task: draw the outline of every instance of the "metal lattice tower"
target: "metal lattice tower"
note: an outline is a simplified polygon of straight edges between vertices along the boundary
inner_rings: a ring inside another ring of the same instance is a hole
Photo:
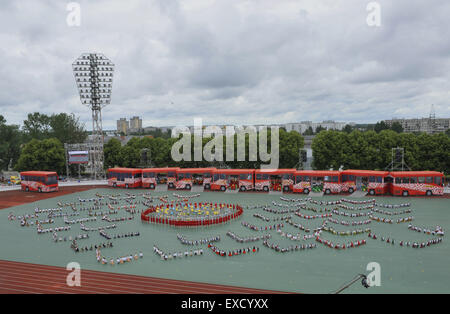
[[[398,147],[394,148],[392,148],[391,163],[385,169],[385,170],[396,171],[411,171],[411,170],[404,160],[404,155],[405,153],[404,148]]]
[[[432,103],[431,107],[429,119],[429,133],[434,134],[432,133],[436,133],[436,117],[434,107],[434,106]]]
[[[85,53],[75,60],[72,66],[75,79],[79,93],[81,103],[92,109],[92,121],[93,125],[92,134],[92,144],[89,152],[94,178],[103,176],[104,172],[103,166],[104,162],[103,143],[104,139],[102,127],[102,120],[101,109],[110,104],[114,69],[114,64],[102,54],[98,53]]]

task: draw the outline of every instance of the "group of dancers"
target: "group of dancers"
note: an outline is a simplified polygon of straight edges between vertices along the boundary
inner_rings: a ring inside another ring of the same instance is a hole
[[[187,245],[195,246],[205,244],[212,242],[216,242],[220,241],[220,237],[219,235],[208,238],[201,239],[197,240],[190,240],[186,239],[183,235],[177,234],[177,238],[182,244]]]
[[[263,245],[267,247],[276,251],[276,252],[285,253],[295,251],[310,249],[316,248],[316,245],[313,243],[298,245],[294,245],[286,247],[281,247],[280,245],[273,243],[269,243],[266,239],[264,242],[263,240]]]
[[[332,217],[332,214],[324,214],[309,216],[311,215],[305,215],[299,212],[295,212],[295,216],[296,215],[301,218],[309,220],[313,219],[324,218]]]
[[[321,229],[324,231],[332,233],[333,235],[346,236],[352,236],[364,233],[368,233],[372,230],[369,228],[362,230],[364,229],[362,229],[342,231],[337,231],[331,227],[328,227],[326,226]]]
[[[408,229],[414,231],[422,233],[422,232],[429,235],[433,235],[444,236],[444,232],[442,228],[443,227],[437,226],[436,225],[435,230],[430,230],[432,229],[418,227],[411,224],[409,224],[408,227]]]
[[[82,223],[80,223],[80,229],[84,231],[99,231],[105,229],[111,229],[116,228],[116,224],[109,225],[105,226],[95,227],[97,228],[91,227],[92,228],[87,227]]]
[[[271,235],[269,234],[259,236],[255,236],[245,237],[245,238],[237,236],[237,235],[230,231],[228,231],[227,234],[230,237],[234,240],[240,243],[254,242],[258,241],[262,239],[266,239],[271,238]]]
[[[67,220],[66,216],[64,216],[64,223],[69,224],[75,224],[79,223],[88,222],[97,221],[97,218],[95,217],[89,217],[81,218],[74,220]]]
[[[336,219],[330,217],[330,218],[327,219],[328,222],[332,222],[333,223],[342,225],[347,226],[353,226],[366,225],[372,223],[372,221],[371,219],[359,221],[354,221],[350,222],[346,221],[343,220],[339,221]]]
[[[411,209],[407,209],[397,212],[392,212],[379,209],[375,208],[373,208],[372,211],[378,213],[384,214],[390,216],[395,215],[399,215],[411,213],[412,211]]]
[[[277,232],[280,236],[285,237],[291,240],[295,241],[299,241],[303,240],[305,241],[314,238],[315,236],[314,234],[304,235],[298,234],[300,233],[294,234],[284,232],[280,229],[277,229]]]
[[[284,226],[282,223],[269,226],[265,226],[261,227],[256,226],[244,221],[244,222],[241,223],[243,226],[255,231],[260,231],[275,230],[279,228]]]
[[[245,248],[230,250],[228,251],[222,250],[215,246],[211,244],[208,244],[208,248],[210,248],[215,254],[220,256],[223,257],[230,257],[244,254],[251,253],[255,253],[259,251],[259,248],[254,246],[251,248]]]
[[[139,258],[143,258],[143,253],[141,252],[124,256],[118,257],[114,259],[115,258],[108,258],[101,256],[101,252],[99,248],[98,249],[97,247],[96,252],[97,261],[103,264],[104,265],[108,264],[113,265],[117,265],[138,260]]]
[[[34,210],[35,214],[44,213],[50,213],[61,212],[62,210],[62,208],[57,208],[43,209],[35,208]]]
[[[339,250],[351,248],[355,248],[366,244],[366,240],[362,239],[364,240],[351,241],[347,243],[338,244],[340,243],[338,243],[336,244],[331,241],[324,239],[319,236],[317,236],[316,239],[316,241],[330,248],[336,249]]]
[[[253,216],[259,219],[263,220],[267,222],[272,221],[284,221],[288,220],[292,218],[292,215],[276,217],[274,218],[269,218],[265,216],[258,213],[253,214]]]
[[[415,248],[424,248],[428,247],[432,245],[438,244],[442,242],[443,238],[442,237],[440,238],[436,238],[428,240],[423,242],[399,241],[398,240],[398,245],[403,246]],[[392,245],[395,245],[396,241],[395,240],[388,237],[380,237],[373,233],[369,233],[367,237],[371,238],[375,240],[379,238],[380,238],[381,241],[388,243]]]
[[[84,252],[93,251],[94,249],[98,250],[101,248],[111,248],[113,247],[113,243],[112,242],[100,243],[97,245],[93,245],[87,246],[79,247],[77,241],[75,240],[73,240],[70,247],[76,252]]]
[[[203,255],[203,249],[192,250],[181,252],[167,253],[158,248],[155,244],[153,250],[156,254],[160,256],[162,260],[166,261],[178,258],[187,257],[198,256]]]
[[[42,234],[54,232],[67,231],[71,230],[71,226],[57,227],[53,228],[43,229],[41,225],[39,223],[37,227],[37,232],[38,234]]]
[[[104,215],[102,218],[102,220],[109,222],[122,222],[128,220],[132,220],[136,217],[133,216],[123,217],[118,217],[112,218],[107,215]]]

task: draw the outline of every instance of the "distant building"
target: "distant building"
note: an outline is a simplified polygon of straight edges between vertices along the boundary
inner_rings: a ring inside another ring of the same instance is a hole
[[[129,122],[125,119],[127,118],[119,118],[121,119],[117,120],[117,131],[118,133],[122,133],[127,134],[129,129]]]
[[[152,126],[143,128],[144,132],[144,133],[153,132],[157,130],[157,127],[150,127]]]
[[[427,117],[429,118],[405,119],[395,119],[387,120],[383,121],[390,127],[396,122],[400,123],[405,133],[424,132],[430,134],[444,132],[450,128],[450,118],[439,118]]]
[[[302,134],[308,129],[311,127],[314,132],[316,132],[316,129],[319,127],[329,130],[342,130],[348,124],[354,127],[355,123],[351,122],[350,123],[344,122],[336,122],[332,120],[326,120],[322,122],[303,121],[298,123],[289,123],[285,124],[286,132],[295,131],[301,134]]]
[[[141,119],[137,116],[135,116],[130,119],[130,129],[134,131],[137,131],[142,130],[142,119]]]

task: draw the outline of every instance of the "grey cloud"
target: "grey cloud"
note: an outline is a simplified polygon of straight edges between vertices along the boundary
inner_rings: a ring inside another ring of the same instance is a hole
[[[141,115],[145,125],[192,125],[194,117],[202,117],[205,123],[231,124],[256,123],[279,123],[330,119],[363,122],[372,122],[398,115],[414,117],[428,115],[430,103],[435,104],[437,116],[449,116],[448,91],[450,75],[450,30],[448,19],[450,4],[447,0],[399,0],[395,1],[379,0],[382,10],[382,28],[371,28],[366,25],[366,2],[357,0],[341,1],[269,1],[190,0],[130,1],[79,1],[82,9],[81,27],[67,27],[65,2],[55,0],[39,1],[4,1],[0,10],[0,108],[9,122],[21,124],[28,112],[75,112],[90,129],[91,115],[88,109],[80,104],[70,64],[82,53],[88,51],[102,52],[116,64],[111,104],[103,111],[104,127],[114,129],[117,118]]]

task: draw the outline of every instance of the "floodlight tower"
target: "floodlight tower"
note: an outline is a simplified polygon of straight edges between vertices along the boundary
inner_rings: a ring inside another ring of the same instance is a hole
[[[92,143],[90,151],[92,172],[95,179],[104,173],[103,164],[104,155],[103,152],[103,135],[101,109],[107,105],[110,104],[114,69],[114,64],[102,54],[98,53],[85,53],[75,60],[72,66],[75,79],[79,93],[81,103],[92,109],[92,121],[93,125],[92,136]]]

